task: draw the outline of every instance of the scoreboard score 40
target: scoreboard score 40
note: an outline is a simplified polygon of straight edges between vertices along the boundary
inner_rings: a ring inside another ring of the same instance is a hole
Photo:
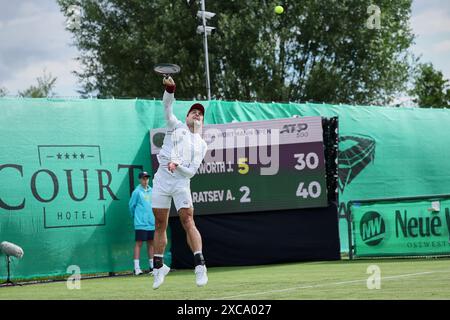
[[[300,208],[323,207],[328,206],[322,123],[322,117],[301,117],[249,122],[209,125],[204,126],[202,136],[208,145],[208,150],[203,162],[195,175],[191,180],[191,192],[196,215],[201,214],[217,214],[243,212],[256,212]],[[158,167],[157,155],[162,145],[166,128],[150,130],[151,157],[154,174]],[[176,214],[172,204],[171,216]]]

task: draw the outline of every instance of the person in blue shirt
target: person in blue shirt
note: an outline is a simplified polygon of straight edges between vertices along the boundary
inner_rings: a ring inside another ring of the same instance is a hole
[[[139,173],[139,178],[140,184],[136,187],[131,196],[129,203],[129,208],[132,219],[133,217],[135,232],[135,240],[136,242],[134,250],[134,274],[139,275],[143,273],[140,267],[140,252],[144,241],[147,242],[147,249],[150,267],[151,272],[153,268],[153,260],[154,248],[153,244],[155,225],[155,219],[151,207],[152,189],[149,185],[149,179],[150,175],[145,171]]]

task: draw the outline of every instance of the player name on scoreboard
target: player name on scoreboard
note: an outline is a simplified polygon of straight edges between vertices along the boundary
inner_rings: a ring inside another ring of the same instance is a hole
[[[220,190],[204,191],[194,192],[193,190],[192,195],[193,203],[217,202],[227,201],[231,201],[235,200],[230,189],[227,190]]]
[[[221,173],[225,173],[227,172],[226,163],[224,162],[217,162],[219,163],[213,162],[203,162],[200,166],[198,171],[197,174],[202,174]],[[231,166],[229,166],[227,170],[231,170]]]
[[[204,126],[202,136],[209,146],[204,160],[191,182],[191,191],[196,214],[208,214],[246,212],[256,212],[299,208],[322,207],[327,206],[327,196],[322,125],[322,117],[302,117],[250,122],[245,122]],[[150,130],[151,152],[153,169],[155,173],[158,165],[156,156],[160,151],[166,128]],[[176,214],[172,207],[171,215]]]

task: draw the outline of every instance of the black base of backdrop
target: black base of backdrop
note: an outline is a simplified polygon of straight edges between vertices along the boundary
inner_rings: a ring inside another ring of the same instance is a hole
[[[196,225],[202,235],[204,256],[208,267],[219,266],[241,266],[305,261],[340,260],[340,245],[339,240],[337,207],[334,203],[325,208],[320,208],[274,211],[259,213],[247,213],[200,215],[194,217]],[[172,268],[194,268],[194,257],[186,242],[186,235],[178,217],[170,217],[169,222],[171,228],[172,254]]]

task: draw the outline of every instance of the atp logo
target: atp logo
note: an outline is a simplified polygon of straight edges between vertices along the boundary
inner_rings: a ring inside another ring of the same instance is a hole
[[[375,246],[381,243],[385,236],[386,230],[384,219],[382,217],[378,212],[370,211],[365,213],[360,222],[360,233],[361,237],[365,244],[369,246]]]
[[[297,135],[297,137],[306,137],[308,136],[308,132],[306,131],[308,128],[308,124],[304,123],[298,123],[296,124],[288,124],[284,125],[282,129],[280,130],[280,134],[291,133],[296,133]]]

